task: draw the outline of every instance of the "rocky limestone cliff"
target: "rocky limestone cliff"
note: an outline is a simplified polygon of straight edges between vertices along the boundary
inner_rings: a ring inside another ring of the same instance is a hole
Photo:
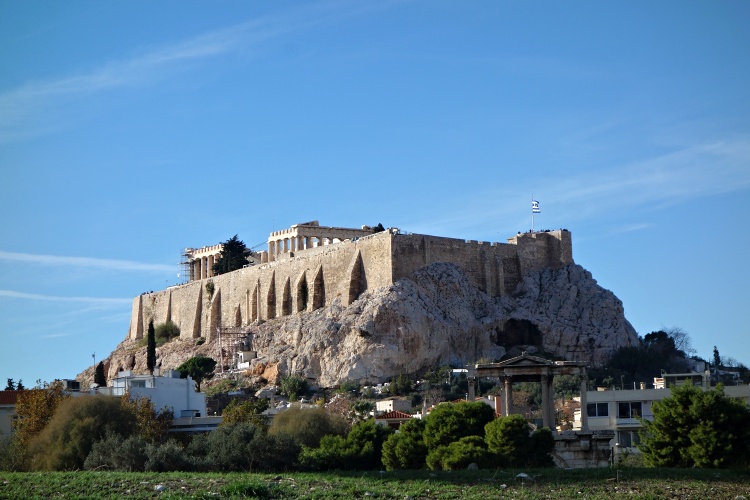
[[[527,274],[511,296],[492,297],[471,286],[461,268],[449,263],[435,263],[392,285],[366,292],[346,308],[336,301],[330,306],[308,313],[292,315],[251,325],[253,348],[258,354],[247,373],[272,381],[280,375],[292,373],[312,379],[320,386],[331,387],[345,381],[360,382],[386,381],[395,375],[416,373],[443,364],[460,366],[481,361],[495,361],[507,355],[544,351],[568,360],[582,360],[598,367],[616,348],[638,344],[637,333],[625,318],[623,306],[613,293],[599,286],[588,271],[574,264]],[[197,353],[216,357],[217,347],[214,342],[196,346],[194,341],[174,340],[157,349],[157,365],[163,368],[174,368]],[[139,347],[136,341],[125,340],[105,361],[105,371],[110,379],[120,370],[131,369],[138,373],[146,372],[145,347]],[[91,380],[93,373],[91,368],[78,377],[83,381]]]

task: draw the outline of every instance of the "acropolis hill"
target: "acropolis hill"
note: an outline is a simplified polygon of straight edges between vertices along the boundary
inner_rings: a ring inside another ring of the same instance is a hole
[[[190,282],[135,298],[126,345],[142,338],[150,320],[157,324],[170,320],[179,326],[181,344],[192,348],[189,354],[173,355],[169,343],[159,349],[160,366],[171,369],[196,351],[214,355],[217,332],[231,330],[250,334],[257,357],[250,362],[248,371],[269,380],[280,374],[297,373],[327,387],[346,381],[382,381],[401,373],[415,373],[442,364],[463,365],[480,360],[494,360],[521,350],[549,352],[566,359],[601,364],[615,348],[637,343],[637,335],[625,318],[622,304],[612,293],[599,287],[588,272],[573,262],[571,233],[566,230],[520,233],[501,244],[405,233],[393,228],[378,233],[365,226],[361,229],[326,227],[315,221],[270,234],[267,251],[253,255],[256,264],[215,277],[210,271],[221,246],[188,249]],[[122,343],[107,361],[109,377],[121,369],[145,369],[145,353],[125,356]],[[206,345],[193,347],[199,337],[206,339]]]

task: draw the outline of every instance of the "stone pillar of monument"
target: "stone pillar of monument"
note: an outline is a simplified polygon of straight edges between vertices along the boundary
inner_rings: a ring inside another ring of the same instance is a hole
[[[268,244],[268,261],[271,262],[275,260],[275,252],[276,246],[275,241],[269,241]]]
[[[213,278],[214,274],[213,270],[214,262],[214,255],[209,255],[208,258],[208,276]]]
[[[201,260],[201,267],[202,271],[201,273],[202,279],[204,279],[208,277],[207,270],[207,264],[208,260],[207,257],[202,257]]]
[[[476,397],[475,394],[475,390],[476,378],[472,376],[468,377],[467,376],[468,386],[468,394],[467,398],[468,402],[474,402]]]
[[[503,416],[507,416],[511,415],[513,410],[512,391],[512,377],[508,376],[504,376],[504,386],[503,390],[504,402]]]
[[[198,259],[194,259],[192,264],[194,269],[193,274],[193,279],[197,280],[201,280],[202,278],[202,271],[201,260],[199,257]]]
[[[547,427],[554,431],[554,412],[553,399],[550,393],[552,377],[548,375],[541,375],[542,412],[543,426]]]
[[[587,397],[586,393],[587,389],[587,383],[588,377],[585,371],[581,375],[581,392],[580,396],[581,404],[581,431],[588,431],[589,429],[588,425],[587,402]]]
[[[312,237],[308,236],[306,236],[305,239],[305,245],[306,249],[310,249],[313,248]]]

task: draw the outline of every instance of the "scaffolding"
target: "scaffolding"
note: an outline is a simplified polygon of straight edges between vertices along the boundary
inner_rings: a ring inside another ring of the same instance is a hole
[[[193,274],[193,270],[192,263],[190,259],[192,252],[195,250],[191,248],[186,248],[181,254],[179,266],[178,280],[179,284],[184,284],[194,279]]]
[[[217,328],[217,355],[220,372],[223,374],[225,365],[231,369],[237,367],[237,362],[238,352],[252,351],[252,333],[248,327],[230,327],[222,326]],[[227,357],[229,362],[227,364]]]

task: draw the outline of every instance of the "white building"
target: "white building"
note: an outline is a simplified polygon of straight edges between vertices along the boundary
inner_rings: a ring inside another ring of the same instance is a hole
[[[157,369],[154,375],[133,375],[131,371],[121,371],[113,382],[113,386],[109,387],[92,389],[92,393],[104,395],[121,396],[128,392],[132,398],[148,398],[153,404],[156,410],[160,410],[167,406],[173,413],[175,418],[186,417],[206,417],[206,397],[205,393],[195,391],[194,381],[189,377],[182,379],[178,371],[165,369],[162,376]]]
[[[587,412],[589,429],[593,431],[602,430],[610,430],[615,431],[615,437],[611,443],[616,450],[628,448],[630,452],[637,451],[636,447],[640,440],[638,433],[642,427],[639,418],[647,420],[653,420],[652,404],[671,396],[671,390],[664,387],[664,381],[668,380],[670,385],[682,375],[682,384],[686,379],[685,375],[692,375],[693,384],[705,390],[711,390],[706,381],[708,376],[702,373],[665,375],[654,379],[657,388],[647,390],[642,384],[641,389],[627,390],[599,390],[586,392],[586,406],[583,410]],[[743,399],[746,403],[750,405],[750,386],[746,385],[724,386],[724,392],[726,396]],[[581,423],[581,409],[575,411],[575,417],[574,429],[580,429]]]

